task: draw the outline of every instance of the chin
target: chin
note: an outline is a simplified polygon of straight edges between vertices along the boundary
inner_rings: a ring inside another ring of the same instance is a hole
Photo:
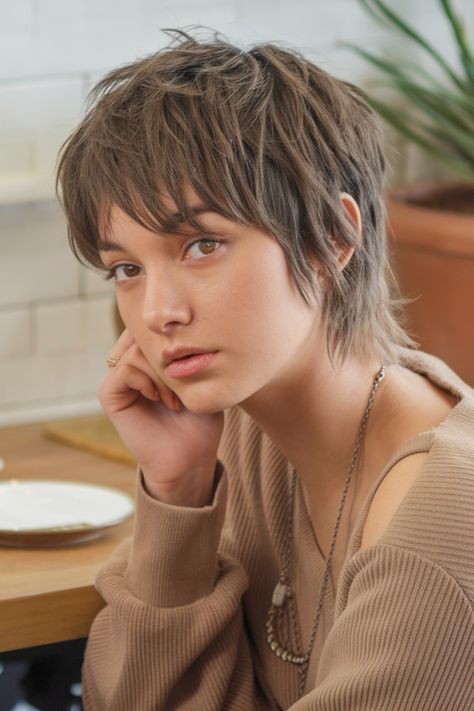
[[[177,392],[178,397],[187,409],[194,414],[213,414],[220,412],[237,405],[245,399],[241,394],[226,392],[221,388],[208,388],[183,388],[183,392]]]
[[[237,404],[233,401],[229,403],[222,398],[191,397],[193,398],[180,397],[180,398],[187,410],[198,415],[211,415],[222,411]]]

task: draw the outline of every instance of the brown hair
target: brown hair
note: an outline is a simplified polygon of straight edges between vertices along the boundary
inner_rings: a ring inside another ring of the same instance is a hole
[[[199,228],[185,201],[185,188],[190,185],[205,204],[231,220],[260,227],[271,233],[285,251],[290,269],[303,301],[314,291],[314,273],[310,260],[318,260],[331,287],[318,294],[328,323],[328,352],[342,361],[351,349],[364,354],[375,353],[387,360],[397,360],[398,345],[414,346],[399,324],[400,304],[386,254],[382,192],[384,165],[379,124],[359,89],[326,73],[295,51],[272,44],[258,45],[246,52],[217,37],[202,42],[184,32],[172,30],[173,43],[157,53],[111,72],[94,87],[86,116],[61,149],[58,172],[70,243],[79,260],[103,269],[98,250],[100,216],[116,204],[133,219],[151,230],[178,231],[176,222],[160,197],[168,192],[187,224]],[[345,191],[357,201],[362,214],[362,241],[345,214],[339,197]],[[355,253],[341,273],[337,260],[340,246],[356,245]]]

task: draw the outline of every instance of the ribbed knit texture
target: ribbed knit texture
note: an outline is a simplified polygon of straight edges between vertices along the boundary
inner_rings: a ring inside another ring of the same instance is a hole
[[[461,399],[442,424],[405,444],[388,463],[364,505],[348,545],[348,552],[334,588],[329,587],[305,696],[296,703],[297,671],[270,652],[265,639],[265,620],[272,593],[280,572],[285,546],[290,468],[288,462],[249,417],[236,408],[229,411],[219,454],[222,469],[213,504],[198,510],[164,505],[148,496],[138,477],[136,525],[133,538],[123,543],[97,576],[97,587],[107,604],[93,622],[82,675],[85,711],[266,711],[284,709],[298,711],[474,711],[474,393],[441,361],[424,353],[405,350],[402,363],[457,395]],[[419,450],[430,454],[382,537],[373,546],[360,550],[365,521],[376,490],[395,462]],[[295,588],[303,642],[309,637],[324,568],[312,531],[302,496],[295,500]]]

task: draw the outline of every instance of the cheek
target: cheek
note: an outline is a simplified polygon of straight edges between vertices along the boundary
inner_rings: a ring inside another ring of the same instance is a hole
[[[286,265],[278,263],[272,268],[256,269],[254,273],[248,273],[240,280],[235,289],[227,288],[225,299],[220,301],[225,328],[233,331],[243,346],[251,346],[253,351],[267,357],[272,357],[281,350],[293,331],[298,331],[303,324],[307,324],[310,313],[301,300],[287,272]]]
[[[130,300],[126,298],[126,294],[117,286],[116,287],[115,296],[117,308],[124,322],[126,322],[130,309],[131,303],[130,305]]]

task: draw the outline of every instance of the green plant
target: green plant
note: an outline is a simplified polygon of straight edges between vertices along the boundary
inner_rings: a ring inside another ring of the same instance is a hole
[[[461,174],[472,178],[474,174],[474,53],[470,45],[462,22],[455,12],[449,0],[438,0],[454,37],[460,60],[460,69],[454,69],[433,44],[424,37],[382,0],[359,0],[368,12],[386,26],[400,33],[412,43],[423,50],[441,69],[445,79],[438,79],[432,71],[412,62],[396,62],[374,54],[351,43],[344,43],[383,73],[388,80],[385,84],[398,92],[411,109],[401,111],[386,101],[370,95],[369,100],[376,111],[398,131]]]

